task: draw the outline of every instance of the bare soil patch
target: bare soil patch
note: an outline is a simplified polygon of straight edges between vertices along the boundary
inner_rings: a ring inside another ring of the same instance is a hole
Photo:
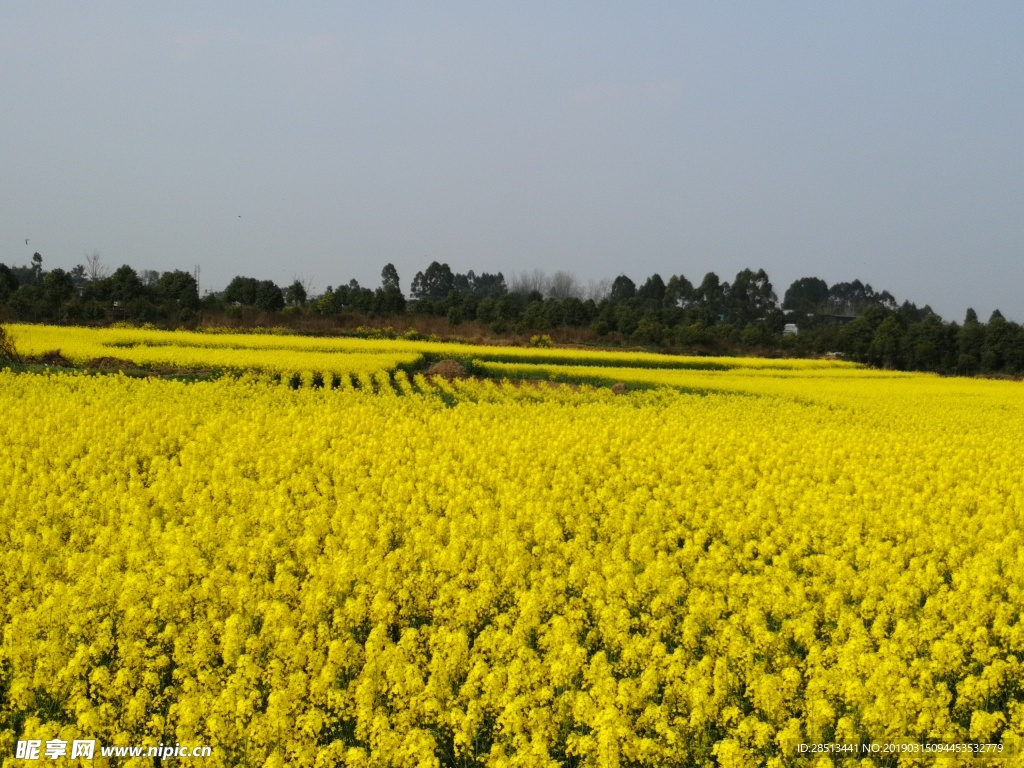
[[[213,371],[205,369],[195,369],[164,367],[157,367],[149,370],[150,375],[160,377],[171,377],[190,376],[196,379],[205,379],[213,376]]]
[[[89,360],[84,367],[105,370],[111,370],[136,369],[139,367],[136,363],[121,358],[113,357],[102,357]]]
[[[465,367],[457,361],[450,359],[445,359],[434,364],[428,368],[425,374],[428,377],[438,376],[449,380],[469,378],[469,375]]]
[[[528,386],[537,389],[543,388],[554,389],[565,387],[569,388],[572,392],[579,392],[581,388],[577,383],[555,381],[540,379],[504,379],[502,380],[494,380],[500,382],[506,382],[517,388]]]
[[[60,350],[53,350],[44,353],[36,357],[34,361],[40,364],[55,367],[65,367],[69,368],[74,367],[74,363],[62,355]]]

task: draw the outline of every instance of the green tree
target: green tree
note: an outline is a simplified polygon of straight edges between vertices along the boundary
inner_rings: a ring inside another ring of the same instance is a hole
[[[283,292],[273,281],[267,280],[261,281],[251,277],[236,276],[226,288],[223,297],[224,301],[254,307],[263,311],[272,312],[280,311],[285,305]]]
[[[664,300],[665,306],[676,308],[686,308],[692,302],[694,295],[694,288],[691,282],[683,275],[673,275],[666,285]]]
[[[1004,348],[1004,369],[1008,374],[1019,375],[1024,371],[1024,327],[1016,323],[1007,323],[1007,336]]]
[[[889,369],[897,369],[902,367],[903,355],[904,330],[894,315],[890,315],[877,327],[868,350],[868,357],[874,364]]]
[[[969,309],[966,314],[964,325],[957,332],[956,340],[958,356],[957,361],[957,372],[966,375],[973,375],[979,372],[986,333],[986,328],[978,321],[978,317],[974,309]]]
[[[54,310],[59,321],[62,306],[75,294],[75,287],[73,279],[70,274],[62,269],[58,268],[46,273],[42,280],[44,295]]]
[[[257,290],[255,306],[259,309],[268,312],[277,312],[283,309],[285,305],[284,296],[281,288],[272,281],[268,280],[264,280],[259,282]]]
[[[1008,350],[1012,334],[1012,330],[1000,311],[996,309],[992,314],[985,330],[985,338],[982,346],[981,357],[981,369],[986,372],[999,372],[1004,369]]]
[[[614,306],[614,326],[620,332],[627,335],[632,335],[638,329],[641,318],[640,314],[634,305],[630,302],[622,302]]]
[[[870,307],[878,307],[895,311],[897,303],[891,294],[886,291],[879,293],[875,291],[870,284],[865,284],[858,280],[850,282],[837,283],[830,287],[827,303],[828,309],[831,313],[842,315],[858,315]]]
[[[710,272],[704,276],[701,285],[695,290],[695,295],[701,307],[701,319],[707,324],[723,321],[725,312],[729,287],[727,283],[722,283],[716,273]]]
[[[415,275],[412,282],[412,296],[419,300],[444,301],[454,289],[455,277],[448,265],[433,261],[426,270]]]
[[[947,338],[946,328],[939,318],[933,314],[920,322],[909,325],[906,335],[907,366],[914,370],[943,372],[946,368],[947,348],[950,344]]]
[[[666,285],[660,275],[656,273],[649,277],[645,283],[636,291],[636,297],[647,306],[660,308],[663,304],[667,290]]]
[[[640,320],[634,333],[643,341],[650,344],[661,344],[667,335],[667,330],[665,326],[652,317],[645,315]]]
[[[548,328],[547,318],[543,301],[532,301],[527,306],[522,317],[522,323],[525,328],[531,330],[544,330]]]
[[[107,285],[109,295],[112,300],[122,302],[128,302],[144,296],[146,291],[144,284],[135,270],[128,265],[122,265],[108,278],[104,281]]]
[[[84,286],[88,281],[86,273],[86,269],[84,265],[80,264],[74,267],[70,272],[70,273],[77,289]]]
[[[880,307],[872,307],[840,330],[836,339],[839,350],[850,355],[859,360],[866,361],[876,332],[882,322],[890,316],[890,312]]]
[[[19,288],[19,282],[13,271],[7,265],[0,263],[0,303],[6,302],[9,298]]]
[[[753,322],[762,321],[770,311],[777,308],[777,299],[766,272],[761,268],[756,272],[749,269],[745,269],[737,274],[728,292],[727,307],[727,320],[737,327],[743,327]]]
[[[385,290],[394,290],[400,292],[400,279],[397,270],[392,263],[388,263],[382,270],[381,275],[381,288]]]
[[[756,347],[767,343],[771,340],[763,326],[752,323],[748,323],[740,333],[740,340],[745,347]]]
[[[43,258],[39,252],[35,252],[32,257],[32,264],[31,268],[32,282],[38,282],[42,277],[43,271],[42,266],[43,262]]]
[[[171,302],[183,309],[193,310],[199,307],[200,301],[198,293],[198,284],[193,274],[180,270],[176,270],[162,273],[153,285],[153,290],[157,298],[165,302]]]
[[[286,290],[284,295],[285,303],[290,306],[299,307],[305,306],[307,299],[307,292],[305,287],[300,280],[296,279]]]
[[[406,299],[400,288],[400,281],[398,273],[394,265],[389,263],[381,271],[381,285],[374,294],[373,311],[378,314],[388,315],[405,313],[406,307]]]
[[[610,300],[614,303],[630,300],[636,296],[636,285],[629,277],[623,274],[615,278],[611,287]]]
[[[236,276],[228,285],[223,294],[224,301],[230,303],[235,303],[245,306],[253,306],[255,305],[259,281],[254,278],[242,276]]]
[[[829,297],[829,287],[825,281],[816,277],[805,277],[794,281],[786,291],[783,301],[782,308],[800,313],[804,315],[809,315],[822,312]]]
[[[500,299],[508,294],[508,290],[503,273],[499,272],[495,274],[488,273],[474,274],[470,283],[471,292],[473,296],[479,299],[489,298],[496,299]]]
[[[489,324],[493,323],[498,319],[497,308],[497,302],[492,298],[488,297],[481,300],[477,306],[476,320],[482,323]]]
[[[406,311],[406,300],[400,289],[393,287],[381,287],[375,292],[373,309],[375,313],[387,315],[402,314]]]

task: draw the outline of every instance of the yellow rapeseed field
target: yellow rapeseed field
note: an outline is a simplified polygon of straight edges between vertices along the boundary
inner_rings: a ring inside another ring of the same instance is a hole
[[[1024,580],[1024,391],[1019,383],[952,379],[824,365],[654,369],[621,356],[617,368],[545,365],[473,352],[482,367],[517,379],[540,374],[597,384],[624,381],[633,391],[426,379],[369,366],[339,388],[284,387],[253,375],[199,383],[74,374],[0,374],[0,760],[11,760],[18,739],[96,739],[105,744],[209,744],[208,766],[685,766],[896,765],[883,754],[801,753],[802,743],[1017,744],[1023,738]],[[963,753],[907,754],[899,765],[975,765]],[[303,363],[293,370],[341,370]],[[379,346],[345,353],[388,354]]]
[[[97,329],[49,326],[16,325],[9,327],[21,354],[33,356],[56,350],[76,364],[85,364],[94,359],[111,357],[140,366],[241,371],[257,370],[269,374],[289,376],[310,370],[328,380],[346,374],[353,375],[368,374],[418,362],[423,355],[406,349],[364,345],[340,346],[337,341],[295,337],[242,335],[213,335],[182,331],[173,332],[154,330],[111,328]]]
[[[294,374],[307,370],[329,375],[367,373],[415,364],[425,358],[454,357],[465,360],[478,359],[489,362],[608,367],[623,366],[642,369],[717,370],[832,370],[855,367],[841,362],[818,360],[716,358],[655,354],[650,352],[500,347],[400,339],[320,338],[285,335],[210,333],[133,328],[90,328],[35,325],[13,325],[8,327],[23,354],[39,355],[56,350],[79,365],[97,358],[114,357],[142,366],[172,366],[184,368],[214,368],[234,370],[258,370],[275,374]]]

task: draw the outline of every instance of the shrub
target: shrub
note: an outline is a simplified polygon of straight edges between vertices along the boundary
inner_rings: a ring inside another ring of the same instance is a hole
[[[21,358],[17,351],[13,337],[0,325],[0,360],[20,362]]]

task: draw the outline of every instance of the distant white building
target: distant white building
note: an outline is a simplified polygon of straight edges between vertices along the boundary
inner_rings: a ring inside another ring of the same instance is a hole
[[[783,332],[783,336],[787,336],[794,335],[798,333],[798,326],[793,323],[787,323],[784,327]]]

